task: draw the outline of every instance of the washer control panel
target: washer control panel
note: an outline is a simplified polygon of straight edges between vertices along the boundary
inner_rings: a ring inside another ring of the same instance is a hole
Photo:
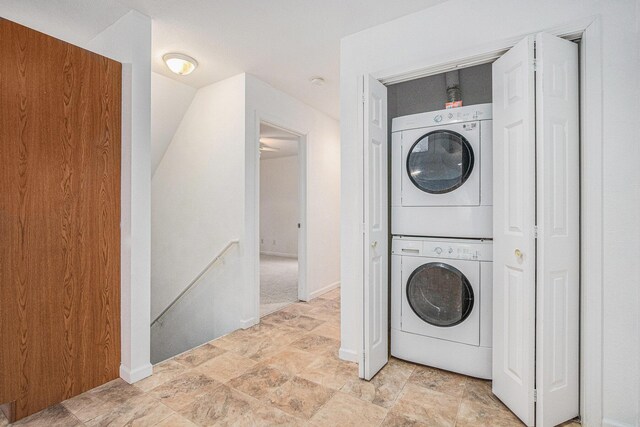
[[[454,259],[481,261],[492,261],[492,242],[485,240],[470,240],[444,239],[440,240],[428,238],[418,238],[395,236],[392,242],[392,254],[397,255],[427,257],[431,258]]]
[[[480,251],[476,248],[465,245],[457,245],[453,246],[444,244],[437,244],[434,246],[429,245],[423,253],[423,256],[432,256],[453,259],[465,259],[478,260],[481,255]]]

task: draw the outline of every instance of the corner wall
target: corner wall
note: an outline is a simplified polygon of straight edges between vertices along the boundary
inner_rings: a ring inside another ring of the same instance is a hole
[[[122,296],[122,355],[121,376],[129,382],[134,382],[151,375],[149,313],[150,287],[150,133],[151,19],[135,11],[131,11],[87,43],[87,48],[123,63],[123,102],[122,187],[122,238],[121,266],[122,272],[121,292]]]
[[[196,93],[197,89],[152,71],[151,76],[151,173],[154,174],[175,133]]]
[[[244,235],[244,158],[245,78],[242,74],[199,89],[185,114],[152,179],[152,211],[151,318],[155,319],[185,288],[220,251],[233,239],[240,239],[240,251],[233,252],[235,257],[243,257]],[[241,264],[234,264],[236,279],[219,292],[237,293],[242,288],[243,276]],[[228,307],[234,316],[241,312],[241,307]]]
[[[2,17],[123,63],[123,75],[121,198],[121,377],[131,383],[151,375],[149,313],[150,287],[150,91],[151,65],[151,19],[134,10],[126,13],[107,28],[96,29],[92,38],[86,37],[88,24],[77,30],[73,27],[65,24],[66,20],[60,17],[65,13],[64,6],[44,8],[36,1],[25,1],[2,5]]]
[[[603,230],[601,254],[603,288],[601,298],[589,302],[599,305],[603,311],[602,338],[602,372],[593,375],[601,375],[602,390],[584,390],[595,395],[602,394],[602,401],[584,408],[586,416],[596,416],[585,421],[590,425],[639,425],[640,399],[640,352],[639,319],[640,289],[637,285],[640,269],[640,178],[637,160],[640,156],[637,129],[640,93],[638,77],[640,48],[638,1],[603,2],[594,0],[528,1],[488,0],[480,3],[468,0],[452,0],[345,38],[341,42],[341,70],[342,210],[341,261],[342,299],[342,349],[356,358],[361,346],[362,314],[362,240],[360,228],[362,207],[362,145],[358,129],[358,80],[363,74],[390,75],[395,71],[414,69],[492,50],[498,40],[521,38],[529,34],[574,23],[578,19],[600,19],[601,48],[603,144],[601,161],[603,170],[602,206]],[[455,17],[456,31],[451,33],[450,17]]]

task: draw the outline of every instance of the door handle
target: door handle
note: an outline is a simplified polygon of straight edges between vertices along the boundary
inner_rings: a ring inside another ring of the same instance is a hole
[[[521,260],[522,259],[524,254],[522,252],[520,249],[516,248],[514,252],[515,257]]]
[[[371,247],[374,248],[376,247],[378,242],[377,241],[373,241],[372,243],[371,241]]]
[[[409,248],[403,248],[402,247],[401,252],[406,253],[412,253],[419,254],[419,249]]]

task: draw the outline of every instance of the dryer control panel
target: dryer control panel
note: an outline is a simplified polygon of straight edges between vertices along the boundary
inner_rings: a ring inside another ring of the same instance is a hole
[[[481,261],[492,261],[492,242],[488,240],[439,239],[435,238],[420,238],[414,237],[394,236],[392,243],[392,255],[414,256],[447,259],[459,259]]]
[[[473,121],[492,120],[492,104],[488,103],[443,110],[421,113],[393,118],[392,123],[392,132],[397,132],[412,129],[437,126],[454,123],[460,123]]]

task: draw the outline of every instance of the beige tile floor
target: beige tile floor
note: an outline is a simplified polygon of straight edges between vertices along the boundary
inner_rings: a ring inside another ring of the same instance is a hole
[[[333,426],[517,426],[522,424],[491,393],[490,382],[393,359],[370,383],[357,378],[357,365],[339,359],[337,355],[339,344],[339,290],[335,290],[309,303],[298,303],[263,318],[261,324],[246,330],[237,331],[155,366],[153,376],[132,385],[116,380],[20,421],[17,425],[42,426],[225,426],[284,425]],[[7,421],[0,418],[0,427],[5,427]]]

